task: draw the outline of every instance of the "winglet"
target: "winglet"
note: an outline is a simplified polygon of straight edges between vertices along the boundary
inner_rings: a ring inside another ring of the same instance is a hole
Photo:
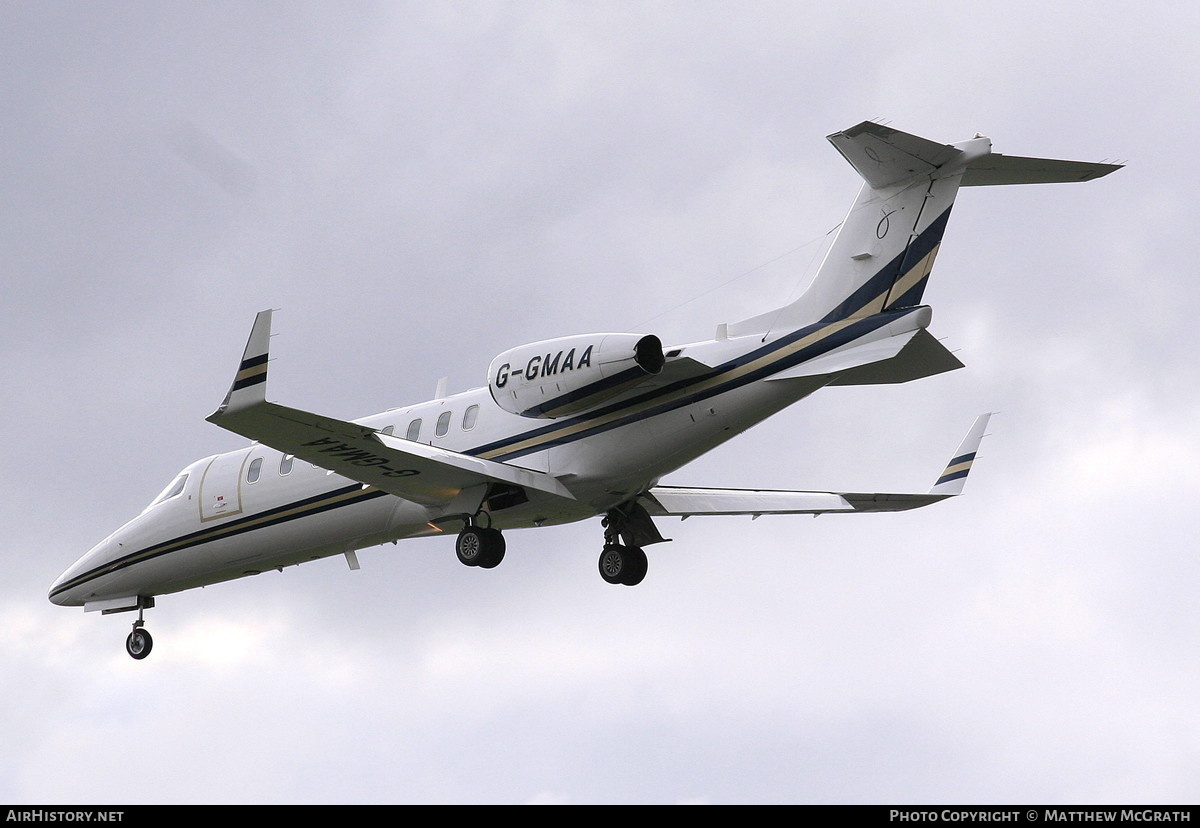
[[[959,446],[953,457],[932,488],[930,494],[951,496],[961,494],[967,477],[985,432],[991,413],[979,416]]]
[[[269,345],[272,311],[264,310],[257,314],[240,364],[232,385],[224,401],[215,413],[207,419],[211,420],[216,416],[242,410],[265,401]]]

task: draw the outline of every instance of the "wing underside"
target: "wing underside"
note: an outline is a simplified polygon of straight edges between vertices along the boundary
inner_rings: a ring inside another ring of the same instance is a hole
[[[991,414],[984,414],[978,418],[929,492],[925,493],[866,493],[660,486],[650,489],[643,497],[647,512],[654,516],[675,516],[683,518],[698,516],[742,515],[746,516],[883,512],[904,511],[929,505],[960,494],[985,432]]]
[[[651,489],[648,495],[647,511],[652,515],[677,517],[736,515],[753,516],[898,511],[913,509],[946,499],[949,495],[885,493],[847,493],[803,491],[703,488],[662,486]]]

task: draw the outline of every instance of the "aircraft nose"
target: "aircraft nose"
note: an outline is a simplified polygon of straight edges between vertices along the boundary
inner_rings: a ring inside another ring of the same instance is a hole
[[[78,583],[79,576],[91,569],[104,556],[109,544],[108,539],[95,546],[83,555],[62,573],[54,582],[49,590],[48,597],[51,603],[61,606],[80,606],[84,604],[84,597],[82,593],[82,584]]]
[[[86,555],[62,573],[54,582],[50,588],[48,598],[51,603],[61,606],[77,606],[82,605],[83,601],[77,594],[78,590],[71,587],[70,583],[74,578],[75,574],[82,568],[81,564],[88,556]]]
[[[67,570],[55,580],[50,589],[48,594],[48,598],[51,603],[61,606],[69,606],[76,605],[79,603],[73,600],[72,590],[64,587],[68,581],[73,568]]]
[[[48,594],[48,598],[51,603],[61,606],[71,606],[67,592],[61,591],[65,578],[65,573],[61,576],[52,584]]]

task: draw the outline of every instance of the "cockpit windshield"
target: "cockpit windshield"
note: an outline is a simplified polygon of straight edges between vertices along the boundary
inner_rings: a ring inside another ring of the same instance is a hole
[[[181,473],[150,503],[147,509],[151,508],[165,501],[180,495],[184,490],[188,477],[188,473]]]

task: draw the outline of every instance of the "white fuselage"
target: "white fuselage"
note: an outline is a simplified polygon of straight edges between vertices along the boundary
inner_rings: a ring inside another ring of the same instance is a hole
[[[257,443],[195,462],[180,473],[186,477],[176,493],[158,500],[79,559],[50,588],[53,603],[102,607],[104,600],[130,596],[150,597],[237,578],[405,538],[454,533],[462,523],[435,524],[446,510],[407,501]],[[506,529],[566,523],[594,517],[652,487],[659,479],[824,384],[802,379],[773,383],[718,371],[720,378],[673,392],[656,392],[640,404],[617,403],[609,416],[584,415],[553,420],[524,417],[499,409],[486,387],[357,420],[358,424],[439,447],[551,474],[568,486],[574,501],[529,491],[527,500],[489,515],[493,526]],[[731,365],[763,344],[760,336],[701,343],[679,350],[710,365]]]

